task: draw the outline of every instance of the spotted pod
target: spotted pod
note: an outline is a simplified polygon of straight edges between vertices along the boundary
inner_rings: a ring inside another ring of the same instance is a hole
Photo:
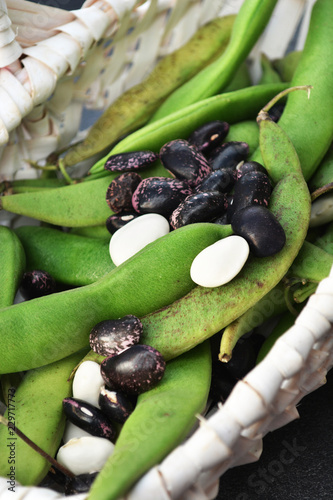
[[[99,405],[104,414],[111,420],[118,423],[124,423],[132,412],[133,410],[133,406],[130,400],[123,393],[119,391],[115,391],[111,390],[104,386],[100,391],[99,400]]]
[[[247,143],[238,141],[230,141],[223,144],[209,155],[209,163],[213,171],[216,170],[228,167],[236,168],[240,161],[245,161],[249,153],[249,146]]]
[[[165,144],[160,151],[160,159],[165,168],[177,178],[182,180],[186,180],[192,186],[194,186],[200,182],[207,175],[211,172],[211,168],[205,157],[193,146],[188,141],[180,139],[176,139]]]
[[[114,155],[109,156],[104,165],[104,169],[114,172],[126,172],[135,170],[139,170],[150,165],[158,159],[158,155],[154,152],[147,150],[142,151],[134,151],[130,153],[122,153]]]
[[[94,436],[108,439],[112,441],[116,438],[116,432],[109,419],[105,416],[101,410],[83,400],[75,398],[69,397],[63,400],[63,409],[66,416],[70,422]]]
[[[142,332],[142,325],[139,319],[133,315],[127,315],[122,318],[113,320],[107,320],[100,322],[94,326],[90,333],[89,340],[91,348],[98,354],[106,356],[114,356],[134,345],[139,342]]]
[[[256,161],[248,161],[241,163],[237,166],[236,171],[236,175],[237,179],[239,179],[244,175],[253,172],[261,172],[267,175],[268,175],[267,171],[264,166],[260,163]]]
[[[170,218],[170,224],[173,229],[176,229],[186,225],[201,222],[210,222],[225,212],[227,208],[227,200],[225,194],[214,191],[214,192],[195,193],[189,196],[175,209]]]
[[[272,188],[270,181],[267,175],[261,172],[249,172],[249,173],[242,175],[235,184],[232,203],[228,207],[228,220],[232,221],[235,213],[240,210],[246,207],[256,205],[268,206]]]
[[[176,208],[188,195],[192,194],[192,190],[188,185],[187,181],[162,177],[150,177],[143,180],[137,187],[132,198],[132,206],[139,214],[156,213],[168,218]]]
[[[150,346],[141,344],[133,346],[116,356],[107,357],[101,364],[101,374],[107,386],[112,389],[124,392],[125,394],[134,395],[140,394],[154,387],[162,379],[165,369],[165,362],[162,356],[157,350]]]
[[[52,276],[48,272],[41,270],[31,270],[33,271],[28,271],[23,274],[21,283],[19,289],[22,296],[27,300],[45,296],[55,292],[56,290],[56,283]]]
[[[188,138],[188,142],[192,145],[196,147],[200,152],[206,153],[214,149],[218,146],[221,145],[224,139],[227,135],[230,127],[228,123],[223,121],[218,120],[214,120],[207,123],[199,127],[195,130],[192,133]]]
[[[112,181],[108,187],[106,194],[106,201],[111,210],[116,214],[123,211],[130,211],[133,209],[132,204],[132,196],[137,187],[142,180],[140,176],[134,172],[125,172],[117,177]]]
[[[113,234],[119,229],[135,218],[139,216],[139,214],[133,210],[134,211],[126,211],[118,213],[119,214],[109,216],[106,221],[106,227],[109,232],[111,235]]]
[[[248,243],[253,254],[257,257],[266,257],[271,256],[279,252],[284,247],[286,240],[286,236],[283,228],[280,223],[270,210],[263,206],[258,205],[245,208],[236,212],[233,217],[232,222],[232,228],[235,234],[242,236]]]
[[[202,192],[217,191],[221,193],[226,193],[231,190],[235,183],[235,173],[234,169],[230,168],[227,168],[214,171],[203,179],[196,187],[195,190],[196,193]]]

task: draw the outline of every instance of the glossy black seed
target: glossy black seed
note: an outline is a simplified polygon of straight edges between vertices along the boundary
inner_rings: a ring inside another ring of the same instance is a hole
[[[125,211],[127,212],[121,212],[115,215],[111,215],[106,221],[106,227],[108,231],[109,231],[111,235],[113,234],[119,229],[135,218],[139,216],[138,212],[132,211],[128,211],[130,212]]]
[[[231,141],[223,144],[212,152],[212,153],[209,157],[209,163],[212,169],[212,170],[216,170],[228,167],[235,168],[241,161],[245,161],[249,153],[249,146],[246,142]]]
[[[26,272],[23,274],[19,290],[22,296],[26,300],[28,300],[48,295],[56,292],[57,287],[54,279],[48,272],[41,270],[34,270],[32,271]]]
[[[282,249],[285,243],[286,239],[285,233],[282,226],[273,214],[265,207],[260,205],[256,205],[237,211],[234,215],[232,221],[232,228],[235,234],[242,236],[246,239],[250,247],[251,252],[258,257],[264,257],[276,254]]]
[[[258,162],[254,161],[247,161],[243,163],[242,163],[237,167],[236,171],[237,179],[238,179],[244,175],[253,172],[260,172],[265,174],[268,175],[268,173],[264,166]]]
[[[116,171],[123,172],[141,169],[145,167],[150,165],[158,159],[158,154],[151,151],[146,150],[144,151],[136,151],[132,152],[113,155],[109,157],[104,165],[104,169],[112,171]]]
[[[139,342],[143,329],[141,322],[135,315],[128,315],[119,319],[113,320],[105,320],[95,325],[92,329],[89,337],[90,347],[98,354],[106,356],[114,356],[134,345]]]
[[[99,472],[94,472],[92,473],[82,474],[78,475],[73,478],[67,478],[65,488],[65,496],[89,492],[90,489]]]
[[[188,181],[191,187],[196,185],[207,175],[211,172],[211,167],[203,155],[193,146],[187,141],[179,139],[167,143],[160,149],[160,159],[165,168],[173,174],[176,178]]]
[[[106,201],[111,210],[115,213],[118,213],[124,211],[129,211],[133,210],[132,203],[132,196],[137,187],[142,180],[140,176],[134,172],[127,172],[120,175],[113,180],[108,187],[106,194]]]
[[[89,403],[80,399],[68,397],[63,400],[63,406],[64,412],[69,421],[94,436],[106,438],[112,441],[116,438],[116,431],[112,424],[102,411]]]
[[[108,357],[101,363],[101,374],[106,384],[110,389],[122,391],[126,394],[140,394],[154,387],[162,379],[165,369],[165,362],[161,354],[155,349],[150,346],[140,344],[129,348],[118,355],[113,357]]]
[[[234,169],[230,168],[223,169],[214,171],[203,179],[196,187],[194,191],[198,193],[201,192],[217,191],[222,193],[226,193],[230,191],[235,183],[235,173]]]
[[[211,121],[197,128],[188,138],[188,142],[194,146],[200,151],[204,153],[208,152],[220,145],[229,132],[229,123],[218,120],[214,120],[216,121]]]
[[[182,180],[163,177],[150,177],[145,179],[139,184],[132,197],[132,206],[139,214],[153,213],[157,213],[167,218],[170,216],[173,211],[192,191],[187,182]]]
[[[114,391],[109,389],[104,386],[101,390],[99,397],[99,405],[104,414],[111,420],[121,424],[125,422],[133,410],[133,405],[125,395],[119,391]]]
[[[270,181],[267,175],[261,172],[250,172],[240,177],[235,184],[233,196],[233,202],[228,207],[228,220],[232,221],[235,213],[240,210],[248,206],[257,205],[262,205],[266,207],[268,206],[272,188]]]
[[[170,224],[173,229],[176,229],[185,225],[200,222],[210,222],[224,213],[227,208],[227,201],[226,197],[223,193],[215,192],[206,192],[204,193],[197,193],[189,196],[175,209],[170,218]]]
[[[285,105],[284,103],[279,102],[275,104],[274,104],[268,113],[270,117],[274,122],[278,122],[278,121],[282,115]]]

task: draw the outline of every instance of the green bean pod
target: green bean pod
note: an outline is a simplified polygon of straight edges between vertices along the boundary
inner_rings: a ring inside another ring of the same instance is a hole
[[[285,82],[290,82],[293,77],[301,57],[303,51],[291,51],[284,56],[280,58],[273,60],[272,63],[273,68],[275,69],[280,76],[281,80]]]
[[[122,136],[136,129],[144,124],[171,92],[181,85],[218,56],[224,51],[229,40],[235,16],[231,15],[215,19],[198,29],[189,42],[173,53],[162,59],[144,81],[129,89],[112,104],[93,125],[84,141],[71,148],[64,157],[64,166],[67,167],[75,164],[100,152],[109,147]]]
[[[1,279],[0,288],[0,307],[6,307],[13,304],[15,296],[25,269],[26,259],[23,247],[19,239],[16,235],[13,230],[5,226],[0,226],[0,247],[1,245],[0,258]]]
[[[170,359],[186,351],[222,329],[243,314],[269,292],[285,275],[300,250],[308,229],[310,213],[310,195],[302,174],[298,157],[292,143],[281,127],[270,121],[268,115],[260,116],[260,141],[265,167],[273,178],[279,180],[273,191],[270,203],[270,209],[280,222],[286,234],[286,244],[279,253],[262,259],[251,257],[238,275],[230,283],[213,289],[197,287],[184,297],[169,306],[148,315],[142,319],[144,330],[142,342],[152,345],[160,351],[166,359]],[[288,170],[286,171],[283,160],[288,158]]]
[[[0,373],[20,371],[33,368],[56,361],[89,345],[89,332],[98,322],[108,319],[115,319],[128,314],[133,314],[139,317],[165,306],[189,292],[195,285],[190,276],[190,267],[195,256],[206,247],[222,238],[231,234],[231,227],[208,223],[187,225],[158,239],[148,245],[135,255],[93,284],[31,300],[0,310],[0,329],[2,336],[0,347]]]
[[[84,354],[80,352],[72,355],[60,361],[26,373],[17,390],[11,394],[7,411],[5,416],[11,423],[15,423],[21,431],[44,451],[53,457],[59,447],[64,430],[65,418],[62,407],[62,400],[71,395],[71,383],[67,381],[71,371],[80,360]],[[16,436],[14,432],[4,426],[0,426],[0,447],[2,451],[0,458],[0,476],[6,477],[9,470],[9,455],[10,451],[9,444],[14,442],[15,454],[14,464],[16,480],[25,486],[38,484],[46,476],[51,464],[22,440]]]
[[[15,230],[24,248],[27,260],[26,269],[29,270],[40,269],[48,272],[57,282],[73,286],[83,286],[93,283],[115,268],[110,256],[109,249],[109,242],[101,239],[86,237],[63,232],[59,230],[51,228],[36,226],[21,226]],[[109,240],[111,236],[109,233]]]
[[[333,65],[327,63],[331,60],[331,49],[333,45],[333,23],[329,20],[333,19],[333,2],[329,0],[317,0],[313,7],[307,38],[298,66],[291,82],[291,86],[306,85],[313,86],[309,100],[304,93],[294,92],[289,95],[284,111],[279,121],[280,125],[290,138],[298,154],[305,180],[309,179],[314,173],[333,140]],[[261,162],[261,154],[258,149],[251,159]]]
[[[107,189],[112,180],[119,175],[119,172],[112,173],[103,171],[103,177],[87,182],[83,182],[76,184],[71,184],[63,187],[51,189],[47,189],[36,192],[29,192],[0,197],[0,208],[4,209],[10,212],[29,217],[55,225],[70,227],[77,227],[96,226],[104,224],[107,218],[113,213],[108,206],[105,199]],[[168,176],[167,171],[158,161],[150,167],[140,172],[142,178],[154,175],[159,175]]]
[[[151,119],[150,123],[156,122],[160,119],[165,117],[176,111],[208,97],[212,96],[223,89],[231,80],[240,65],[246,58],[266,26],[278,0],[245,0],[239,10],[232,31],[230,41],[225,51],[218,59],[202,70],[168,97]]]
[[[180,138],[187,139],[195,129],[211,120],[216,120],[221,119],[233,125],[241,121],[254,119],[257,115],[259,109],[263,107],[266,103],[278,93],[287,88],[287,84],[283,83],[275,84],[254,86],[228,93],[222,94],[205,99],[185,108],[175,112],[168,116],[152,124],[143,127],[122,140],[112,149],[110,153],[100,160],[91,168],[90,172],[95,173],[103,170],[105,162],[109,156],[115,154],[147,149],[158,152],[165,143],[172,140]]]
[[[247,143],[249,147],[249,153],[250,155],[255,151],[259,144],[259,129],[258,125],[255,120],[245,120],[230,126],[229,132],[225,139],[225,142],[234,141],[238,141]]]
[[[105,240],[110,241],[111,234],[110,233],[107,229],[105,224],[98,226],[93,226],[81,227],[73,228],[70,232],[70,234],[92,238],[102,239]]]
[[[262,346],[258,354],[257,359],[257,364],[264,359],[264,358],[268,353],[273,346],[276,340],[282,335],[291,327],[292,327],[295,321],[295,316],[289,312],[286,312],[281,318],[278,323],[275,327]]]
[[[272,63],[266,54],[262,53],[261,56],[260,63],[261,61],[261,66],[262,74],[260,79],[259,84],[262,84],[277,83],[282,81],[281,78],[277,72],[274,68]]]
[[[315,173],[308,182],[311,192],[318,190],[329,184],[333,183],[333,143],[328,150],[326,154]]]
[[[116,500],[124,495],[145,472],[158,463],[187,436],[195,423],[197,414],[203,411],[206,403],[210,384],[211,372],[211,357],[209,345],[205,342],[191,351],[168,363],[162,381],[153,389],[139,396],[135,410],[125,423],[117,440],[114,451],[106,464],[92,485],[89,496],[89,500]]]
[[[5,194],[16,194],[20,193],[37,191],[46,189],[55,188],[67,185],[66,180],[61,178],[47,178],[42,177],[34,179],[22,179],[10,181],[3,182],[4,188],[1,192]]]

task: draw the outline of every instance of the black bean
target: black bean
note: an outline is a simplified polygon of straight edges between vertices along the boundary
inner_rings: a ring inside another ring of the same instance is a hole
[[[145,179],[139,184],[132,197],[132,204],[134,209],[140,214],[153,213],[157,213],[167,218],[168,218],[175,209],[192,191],[187,182],[182,180],[163,177],[150,177]]]
[[[229,123],[218,120],[214,120],[216,121],[211,121],[197,128],[188,138],[188,142],[194,146],[200,151],[204,153],[208,152],[220,145],[229,132]]]
[[[137,173],[133,172],[127,172],[120,175],[113,180],[108,187],[106,194],[106,201],[111,210],[115,213],[118,213],[124,211],[129,211],[133,210],[132,203],[132,196],[137,187],[140,183],[142,179]]]
[[[124,423],[129,416],[133,410],[133,405],[129,400],[123,393],[119,391],[115,391],[111,390],[104,386],[101,390],[99,397],[99,405],[104,414],[111,420],[120,423]]]
[[[111,235],[113,234],[119,229],[135,218],[139,216],[139,214],[135,211],[124,211],[124,212],[117,213],[119,214],[109,216],[107,220],[106,221],[106,227],[109,232]]]
[[[193,146],[187,141],[179,139],[167,143],[160,149],[160,159],[165,168],[177,178],[183,180],[187,180],[191,187],[196,185],[207,175],[211,172],[211,167],[203,155]]]
[[[165,362],[162,356],[157,350],[150,346],[138,344],[124,351],[117,356],[106,357],[101,364],[101,374],[107,386],[111,389],[118,391],[118,390],[130,395],[140,394],[154,387],[162,379],[165,369]]]
[[[28,300],[48,295],[56,292],[57,287],[54,279],[48,272],[41,270],[32,270],[24,273],[20,284],[19,290],[21,294],[24,299]]]
[[[92,328],[89,338],[90,346],[96,353],[106,356],[114,356],[134,345],[139,342],[143,329],[141,322],[135,315],[128,315],[119,319],[113,320],[105,320],[99,323]]]
[[[235,173],[234,169],[230,168],[223,169],[217,170],[206,176],[195,188],[195,192],[202,192],[217,191],[222,193],[226,193],[231,190],[235,183]]]
[[[258,162],[254,161],[247,161],[238,165],[236,172],[237,179],[238,179],[244,175],[251,172],[261,172],[267,175],[268,175],[268,173],[264,166]]]
[[[64,412],[69,421],[94,436],[106,438],[112,441],[116,438],[116,431],[107,417],[103,413],[102,411],[89,403],[80,399],[68,397],[63,400],[63,406]]]
[[[158,155],[151,151],[146,150],[144,151],[136,151],[127,153],[123,153],[109,156],[105,164],[104,165],[104,169],[112,171],[118,171],[123,172],[142,169],[143,168],[150,165],[158,159]]]
[[[259,205],[244,208],[236,212],[233,217],[232,222],[232,228],[235,234],[242,236],[246,239],[250,247],[251,252],[258,257],[264,257],[276,254],[282,249],[286,241],[285,233],[282,226],[273,214],[265,207]]]
[[[249,153],[249,145],[244,142],[234,141],[230,141],[223,144],[215,150],[212,153],[209,157],[209,163],[213,171],[223,168],[229,167],[234,168],[242,161],[246,159]]]
[[[234,214],[238,211],[248,206],[257,205],[262,205],[266,207],[268,206],[272,188],[270,181],[267,175],[261,172],[250,172],[241,176],[234,185],[233,202],[228,207],[228,220],[232,222]]]
[[[185,225],[200,222],[210,222],[224,213],[227,208],[227,200],[225,194],[214,191],[209,192],[193,194],[189,196],[175,209],[170,218],[170,224],[174,230]]]

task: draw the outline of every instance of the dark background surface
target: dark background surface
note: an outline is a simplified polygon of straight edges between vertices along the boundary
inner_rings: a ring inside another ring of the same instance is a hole
[[[333,499],[333,374],[329,372],[327,384],[303,399],[299,404],[298,409],[301,418],[265,436],[263,451],[259,461],[255,463],[234,468],[226,472],[221,479],[218,500],[310,500]],[[69,10],[81,8],[83,0],[43,0],[38,3]],[[284,452],[285,448],[294,452]]]

